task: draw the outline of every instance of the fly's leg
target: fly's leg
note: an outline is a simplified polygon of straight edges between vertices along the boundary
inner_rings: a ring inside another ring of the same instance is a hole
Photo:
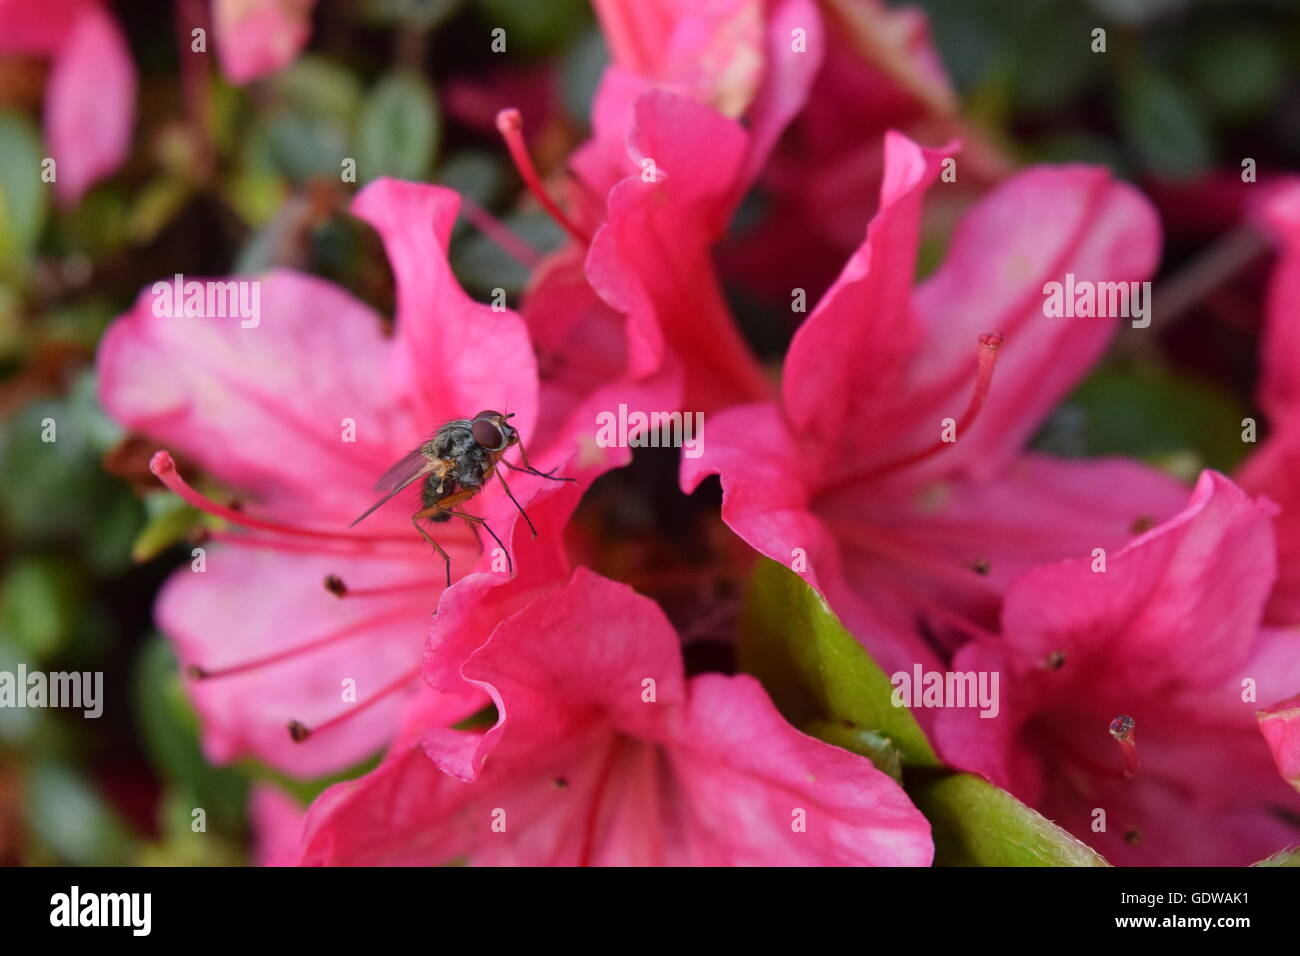
[[[465,519],[475,531],[476,538],[478,535],[478,526],[482,527],[498,545],[506,556],[508,571],[513,575],[513,564],[509,551],[484,518],[472,515],[462,511],[457,511],[445,509],[439,509],[450,515]]]
[[[507,462],[506,465],[514,470],[521,471],[541,477],[556,481],[568,481],[576,483],[576,479],[565,477],[554,477],[553,474],[556,469],[552,469],[551,472],[542,472],[531,465],[522,441],[516,437],[516,444],[518,445],[524,466],[522,469],[512,465]]]
[[[499,479],[507,495],[522,515],[530,530],[533,539],[538,538],[538,533],[531,521],[526,512],[513,495],[509,486],[501,472],[497,470],[496,475]]]
[[[424,519],[444,510],[435,506],[422,510],[412,517],[412,524],[421,535],[444,560],[446,572],[446,585],[449,589],[451,585],[451,564],[450,557],[434,539],[419,523]]]
[[[533,475],[555,481],[566,481],[576,483],[576,479],[569,477],[556,477],[554,474],[558,467],[548,472],[542,472],[531,467],[518,467],[509,462],[502,460],[500,463],[514,471]]]

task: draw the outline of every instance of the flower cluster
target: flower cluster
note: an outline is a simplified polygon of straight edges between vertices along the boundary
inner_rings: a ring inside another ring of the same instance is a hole
[[[294,779],[349,773],[304,809],[267,783],[253,797],[263,862],[291,864],[931,864],[937,849],[894,746],[864,747],[777,710],[775,690],[727,663],[699,664],[686,617],[592,568],[618,566],[571,520],[596,483],[609,481],[660,419],[643,419],[622,444],[596,440],[598,416],[619,408],[703,416],[708,439],[679,463],[683,492],[720,481],[720,518],[741,543],[726,559],[743,572],[760,555],[802,576],[885,674],[938,675],[907,699],[944,772],[978,774],[1115,863],[1245,865],[1295,843],[1300,768],[1300,494],[1292,477],[1300,460],[1300,326],[1300,186],[1274,189],[1260,210],[1280,249],[1269,298],[1261,397],[1270,436],[1234,477],[1206,470],[1190,486],[1137,460],[1053,458],[1031,443],[1053,411],[1097,364],[1128,315],[1112,309],[1052,315],[1043,305],[1049,283],[1124,291],[1151,281],[1161,259],[1160,217],[1143,193],[1098,165],[1013,165],[964,124],[921,17],[871,4],[806,0],[595,0],[611,59],[595,92],[590,138],[562,161],[568,176],[544,179],[533,164],[522,112],[505,108],[494,119],[522,182],[567,238],[533,266],[519,309],[474,301],[459,285],[447,255],[462,199],[446,187],[379,178],[355,194],[349,211],[378,234],[396,283],[393,323],[334,283],[284,268],[260,275],[260,319],[252,325],[167,313],[148,290],[109,329],[97,355],[101,404],[120,425],[156,444],[150,469],[172,491],[213,517],[199,566],[176,570],[157,601],[156,622],[175,646],[212,762],[253,759]],[[120,160],[129,134],[134,75],[117,30],[96,0],[67,0],[55,19],[0,0],[0,38],[54,61],[46,114],[56,155],[70,123],[84,139],[58,186],[69,202]],[[481,493],[431,529],[452,571],[411,526],[421,482],[353,527],[380,475],[444,424],[501,408],[528,451],[507,447]],[[304,43],[311,3],[213,2],[217,50],[233,83],[284,65]],[[793,303],[798,327],[778,367],[753,350],[725,290],[734,281]],[[928,209],[962,197],[939,265],[920,264]],[[770,202],[763,229],[736,242],[727,229],[756,185]],[[966,674],[991,675],[996,702],[980,711],[944,697]],[[469,218],[492,233],[501,227],[474,207]]]

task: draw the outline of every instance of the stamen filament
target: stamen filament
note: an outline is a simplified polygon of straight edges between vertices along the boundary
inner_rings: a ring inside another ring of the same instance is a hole
[[[436,578],[426,578],[387,586],[370,588],[351,588],[338,575],[328,575],[324,582],[325,589],[340,598],[373,597],[390,595],[422,590],[431,587],[439,590],[443,589],[443,580]]]
[[[302,528],[248,515],[242,511],[218,504],[192,488],[180,475],[170,454],[163,449],[154,454],[150,462],[150,471],[172,491],[189,504],[207,513],[224,519],[234,525],[325,540],[348,541],[410,541],[409,536],[335,532]]]
[[[583,246],[589,246],[591,239],[562,211],[545,190],[529,154],[522,135],[522,118],[518,109],[508,108],[497,113],[496,125],[526,186],[551,217],[572,237]]]
[[[344,627],[308,641],[267,655],[220,668],[208,669],[193,664],[185,668],[188,676],[196,680],[206,680],[242,674],[288,660],[357,635],[373,628],[401,618],[428,611],[424,605],[405,605],[354,622]]]
[[[386,685],[374,694],[350,708],[314,727],[310,727],[296,720],[291,721],[287,727],[293,742],[301,742],[313,735],[319,733],[363,712],[374,704],[395,692],[420,674],[421,668],[417,666]]]
[[[969,404],[956,423],[955,433],[959,439],[974,422],[986,401],[996,364],[997,353],[1004,338],[1000,333],[985,333],[980,336],[977,354],[978,365],[975,385]],[[872,468],[847,480],[854,482],[872,480],[890,472],[900,470],[925,460],[953,446],[955,442],[946,441],[942,439],[918,451],[901,458]]]

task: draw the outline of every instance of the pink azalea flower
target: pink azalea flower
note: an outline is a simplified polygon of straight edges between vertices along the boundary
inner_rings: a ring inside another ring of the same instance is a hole
[[[913,633],[918,622],[935,635],[952,631],[959,644],[967,624],[992,621],[1001,593],[1016,576],[1039,562],[1126,542],[1143,522],[1173,513],[1185,493],[1177,484],[1126,461],[1067,462],[1021,451],[1044,417],[1101,354],[1116,325],[1111,318],[1050,318],[1044,315],[1044,285],[1073,273],[1078,280],[1129,281],[1150,276],[1159,251],[1158,225],[1147,202],[1099,168],[1076,166],[1030,168],[994,190],[957,226],[944,264],[913,291],[921,200],[951,150],[926,150],[899,134],[888,136],[880,207],[861,245],[794,338],[786,359],[781,400],[728,409],[711,419],[704,456],[683,461],[682,486],[690,492],[711,472],[722,475],[724,521],[756,550],[805,574],[889,671],[936,657]]]
[[[958,101],[930,38],[927,17],[912,7],[891,8],[876,0],[833,0],[813,12],[814,19],[824,20],[825,46],[803,95],[806,102],[790,124],[757,184],[768,208],[757,229],[730,242],[719,253],[725,273],[782,308],[788,307],[792,288],[799,287],[815,298],[832,282],[838,266],[860,242],[862,225],[874,213],[885,163],[881,146],[885,132],[895,128],[930,146],[959,137],[965,144],[956,186],[948,185],[944,193],[963,203],[969,201],[971,190],[988,185],[1009,172],[1008,164],[978,130],[967,128],[958,112]]]
[[[754,0],[715,0],[694,6],[669,0],[606,0],[596,5],[616,62],[603,76],[593,107],[593,137],[570,158],[576,184],[567,214],[545,192],[524,151],[518,114],[508,110],[498,121],[529,187],[577,242],[548,259],[536,275],[523,310],[538,341],[566,339],[577,348],[554,356],[570,367],[611,365],[581,343],[598,341],[633,381],[657,374],[682,383],[683,395],[645,409],[683,407],[704,412],[771,393],[766,375],[740,335],[722,295],[710,253],[783,128],[802,106],[821,50],[820,21],[810,0],[785,0],[771,5]],[[537,320],[531,301],[567,301],[565,313],[545,308],[546,322]],[[789,37],[795,24],[807,30],[805,52],[792,51]],[[732,119],[744,115],[747,128]]]
[[[605,108],[622,99],[620,109],[630,121],[632,100],[654,86],[705,104],[730,119],[746,118],[749,136],[744,172],[737,189],[750,185],[787,124],[803,108],[823,54],[823,25],[815,3],[809,0],[593,0],[614,63],[601,86]],[[627,127],[611,121],[607,113],[597,130],[598,143],[602,133]]]
[[[21,54],[49,58],[52,62],[44,106],[45,139],[55,164],[54,194],[63,205],[74,205],[92,184],[115,171],[129,153],[134,114],[136,76],[124,36],[99,0],[0,0],[0,54]]]
[[[1102,573],[1091,556],[1047,565],[1025,575],[1008,590],[999,635],[973,641],[956,654],[953,670],[1000,672],[1003,691],[1000,716],[988,721],[956,708],[939,712],[936,740],[947,761],[985,775],[1072,832],[1116,864],[1245,865],[1296,841],[1296,795],[1280,781],[1255,721],[1255,699],[1272,700],[1300,683],[1300,644],[1294,632],[1259,628],[1263,606],[1275,576],[1271,503],[1252,499],[1222,475],[1206,471],[1182,512],[1108,557]],[[1263,721],[1266,736],[1278,743],[1288,737],[1286,712],[1275,711]]]
[[[677,636],[657,605],[627,588],[580,568],[569,581],[502,622],[463,667],[463,676],[491,696],[500,717],[490,730],[453,730],[415,708],[385,762],[369,776],[327,790],[308,812],[301,860],[308,864],[427,864],[460,861],[476,864],[635,865],[853,864],[927,865],[933,855],[928,824],[896,783],[862,758],[803,735],[784,722],[755,679],[711,674],[685,678]]]
[[[352,209],[381,233],[398,284],[396,333],[386,338],[379,317],[335,286],[308,276],[279,271],[260,278],[261,316],[258,326],[244,329],[238,319],[157,317],[149,292],[108,331],[99,356],[102,402],[118,421],[183,453],[217,479],[257,503],[241,513],[201,499],[181,481],[168,455],[155,456],[155,473],[194,503],[249,529],[251,533],[216,533],[202,574],[183,568],[168,581],[157,605],[157,619],[193,675],[189,690],[203,720],[205,749],[215,762],[250,754],[292,775],[313,776],[340,769],[379,749],[396,723],[404,699],[420,684],[421,652],[444,585],[444,565],[410,526],[418,486],[349,531],[348,523],[374,501],[374,480],[443,422],[491,407],[511,412],[533,460],[542,469],[567,465],[577,449],[573,434],[557,434],[547,446],[530,443],[537,418],[536,359],[520,316],[475,303],[455,284],[445,253],[458,202],[448,189],[383,180],[359,193]],[[436,526],[457,578],[491,562],[462,521]],[[488,488],[471,506],[508,543],[517,511],[497,488]],[[482,703],[463,686],[431,703],[453,721]],[[615,451],[564,471],[585,484],[626,451]],[[525,506],[545,481],[512,473],[511,486]],[[512,545],[519,571],[526,555]],[[355,699],[340,694],[354,680]],[[343,440],[351,422],[356,441]]]
[[[231,82],[240,85],[280,70],[289,65],[301,51],[309,38],[311,14],[316,0],[213,0],[212,9],[216,47],[222,71]]]

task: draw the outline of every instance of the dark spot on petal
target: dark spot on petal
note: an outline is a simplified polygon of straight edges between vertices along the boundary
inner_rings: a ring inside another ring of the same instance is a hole
[[[566,789],[568,786],[568,782],[566,778],[560,777],[554,778],[554,786],[558,789]]]
[[[1124,833],[1124,839],[1130,846],[1138,846],[1142,841],[1143,837],[1141,831],[1136,829],[1130,829]]]
[[[1053,651],[1047,656],[1046,663],[1047,668],[1054,671],[1062,669],[1066,662],[1066,656],[1064,652],[1060,651]]]
[[[1144,533],[1155,526],[1155,519],[1150,516],[1143,515],[1135,519],[1131,525],[1130,532],[1135,535]]]
[[[990,569],[990,564],[988,560],[982,558],[977,560],[971,565],[971,569],[976,573],[983,576],[989,575]]]

